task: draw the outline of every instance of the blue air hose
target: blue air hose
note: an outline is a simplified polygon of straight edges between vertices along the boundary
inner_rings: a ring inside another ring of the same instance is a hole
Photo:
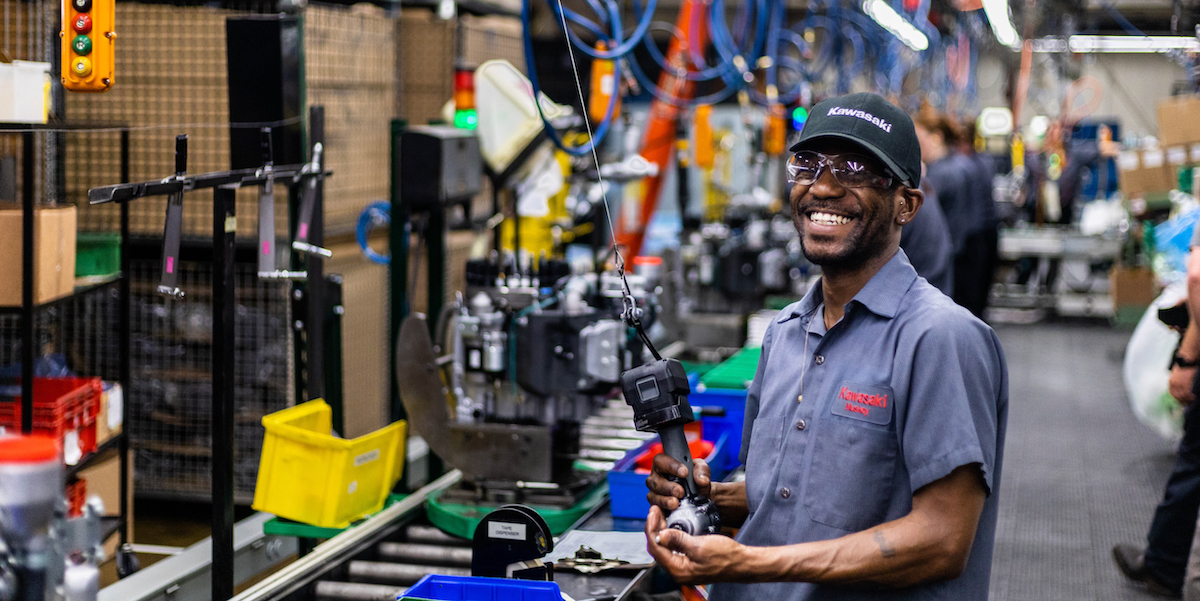
[[[390,264],[390,255],[384,255],[375,251],[369,246],[368,239],[370,230],[376,227],[390,224],[390,203],[386,201],[375,201],[368,205],[359,216],[356,229],[356,235],[357,241],[364,255],[374,263],[386,265]]]

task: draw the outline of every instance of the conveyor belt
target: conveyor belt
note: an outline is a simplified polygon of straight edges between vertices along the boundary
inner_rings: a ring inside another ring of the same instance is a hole
[[[456,470],[389,507],[361,524],[320,545],[311,553],[237,597],[233,601],[394,601],[398,595],[427,574],[470,576],[471,554],[470,541],[449,535],[424,522],[424,501],[442,490],[458,484],[463,476]],[[636,448],[653,436],[634,430],[632,410],[621,400],[609,401],[599,414],[585,422],[580,462],[596,470],[607,470],[630,449]],[[616,594],[632,583],[627,576],[609,583],[610,590]],[[597,576],[589,576],[588,586],[595,589]],[[555,580],[570,579],[570,574],[558,574]]]

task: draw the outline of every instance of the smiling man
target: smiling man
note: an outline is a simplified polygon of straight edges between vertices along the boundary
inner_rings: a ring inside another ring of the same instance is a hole
[[[921,209],[919,148],[911,119],[901,110],[874,94],[856,94],[823,101],[815,107],[788,164],[791,215],[807,258],[822,267],[822,280],[800,301],[786,308],[766,331],[758,370],[748,393],[741,459],[747,464],[745,483],[710,483],[707,466],[697,459],[695,481],[718,506],[724,523],[739,528],[736,539],[720,536],[693,537],[665,527],[664,514],[676,508],[684,490],[668,477],[687,473],[682,464],[659,454],[647,483],[652,506],[646,529],[649,551],[680,583],[715,583],[712,600],[922,599],[969,600],[987,599],[1007,410],[1007,374],[1002,350],[992,330],[917,275],[899,246],[901,230]]]

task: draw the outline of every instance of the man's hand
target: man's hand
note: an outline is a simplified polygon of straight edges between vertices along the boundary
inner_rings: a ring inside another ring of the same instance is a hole
[[[1169,393],[1186,407],[1195,401],[1195,396],[1192,390],[1193,382],[1196,376],[1197,371],[1197,367],[1187,367],[1173,366],[1170,372],[1169,385]]]
[[[738,567],[744,563],[747,548],[728,537],[720,535],[692,536],[678,530],[666,528],[665,518],[658,506],[652,506],[648,515],[646,528],[647,548],[657,564],[669,572],[679,584],[696,584],[736,580],[738,576]]]
[[[680,462],[662,452],[655,457],[652,466],[652,471],[646,482],[648,490],[647,499],[651,505],[661,508],[665,515],[679,507],[679,500],[685,496],[683,485],[667,478],[673,477],[684,478],[687,474],[687,468]],[[694,458],[695,473],[694,480],[699,494],[707,498],[711,498],[711,474],[709,466],[703,459]]]

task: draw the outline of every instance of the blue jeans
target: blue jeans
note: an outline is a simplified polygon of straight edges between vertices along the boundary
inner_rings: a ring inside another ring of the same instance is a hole
[[[1168,479],[1163,499],[1156,509],[1147,538],[1148,545],[1145,554],[1145,567],[1159,582],[1177,593],[1181,590],[1189,554],[1200,508],[1200,409],[1194,404],[1185,410],[1184,416],[1183,435],[1173,469]]]

